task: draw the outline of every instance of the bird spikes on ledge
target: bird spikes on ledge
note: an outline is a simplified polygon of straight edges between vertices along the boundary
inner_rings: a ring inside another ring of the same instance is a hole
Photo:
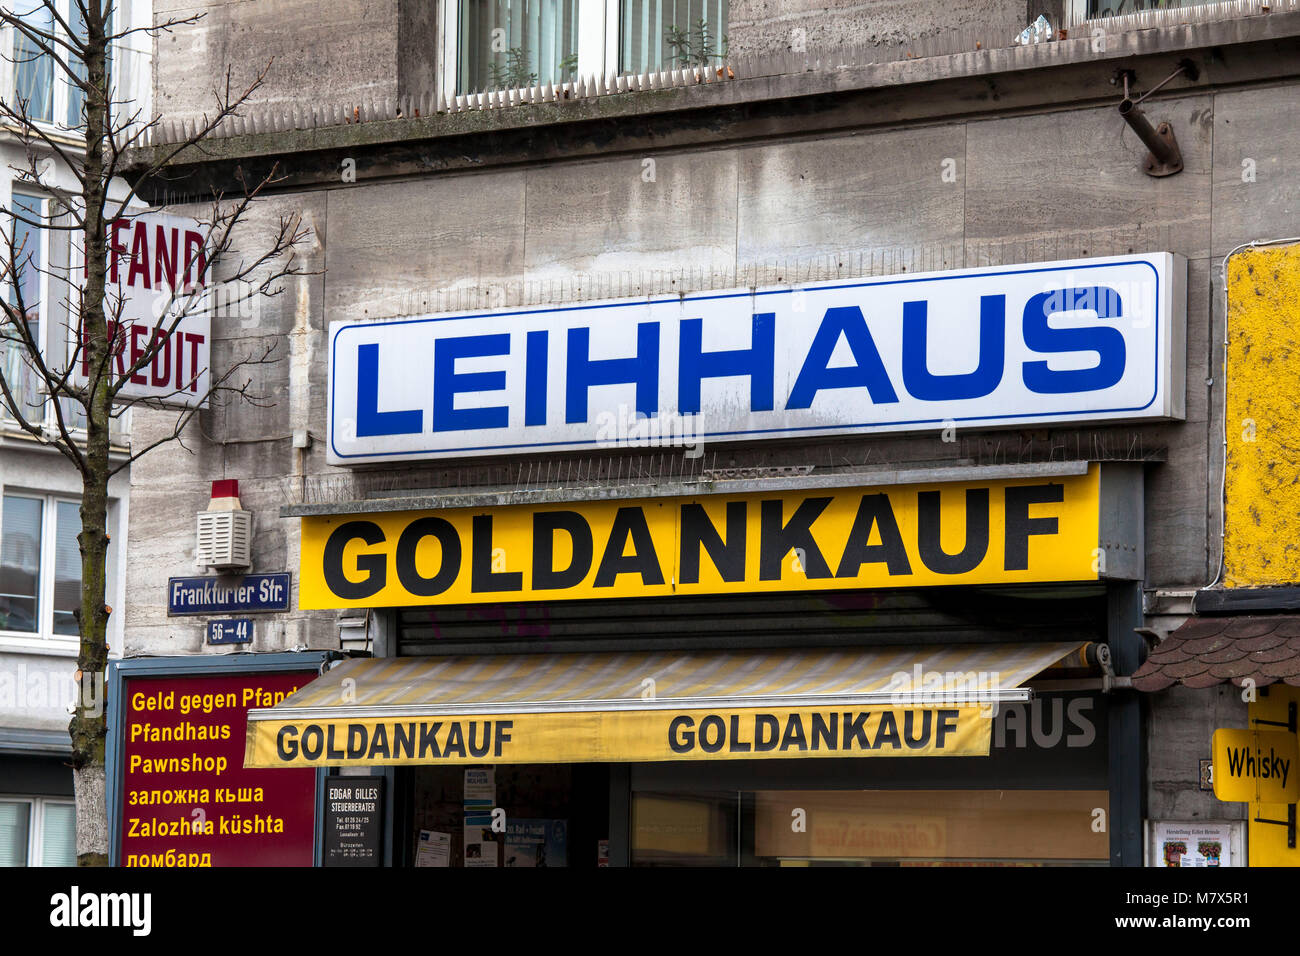
[[[688,67],[631,75],[589,75],[558,85],[551,82],[531,87],[447,96],[443,93],[330,104],[268,104],[223,120],[209,135],[213,137],[233,137],[394,120],[416,120],[461,112],[532,107],[541,104],[563,104],[596,98],[814,72],[828,72],[931,57],[987,57],[1012,51],[1030,67],[1078,51],[1078,44],[1094,43],[1099,29],[1106,35],[1259,16],[1300,12],[1300,0],[1226,0],[1222,2],[1146,11],[1115,17],[1094,19],[1057,32],[1057,40],[1018,48],[1014,38],[994,28],[962,28],[898,43],[864,43],[816,51],[786,51],[754,56],[739,56],[705,67]],[[156,146],[183,142],[193,137],[207,120],[192,117],[178,122],[160,117],[136,145]]]

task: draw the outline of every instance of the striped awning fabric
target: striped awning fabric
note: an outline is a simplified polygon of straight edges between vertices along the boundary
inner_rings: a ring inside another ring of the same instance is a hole
[[[600,732],[637,739],[664,736],[675,717],[677,731],[688,721],[705,735],[702,754],[712,754],[714,717],[736,728],[729,739],[734,746],[741,727],[782,725],[807,724],[859,726],[859,713],[886,738],[891,722],[940,727],[941,716],[903,718],[901,711],[938,708],[982,718],[985,754],[990,702],[1028,699],[1025,681],[1078,649],[1077,642],[801,650],[496,655],[352,660],[336,667],[275,707],[249,710],[248,766],[281,766],[448,762],[446,739],[430,744],[422,758],[409,747],[396,757],[394,734],[417,735],[421,726],[460,727],[466,717],[482,723],[508,719],[512,747],[490,755],[502,763],[508,749],[527,754],[514,762],[555,762],[575,760],[696,759],[673,757],[673,747],[647,755],[619,751],[610,741],[582,744],[582,736]],[[540,718],[548,733],[569,740],[563,748],[538,750],[524,746],[520,728],[533,726]],[[301,744],[313,752],[318,727],[321,737],[320,758],[304,757]],[[450,762],[487,762],[464,748],[464,761],[452,752]],[[383,746],[373,745],[382,724]],[[753,756],[764,754],[741,749],[733,752]],[[477,725],[460,729],[488,733]],[[777,747],[771,756],[791,756]]]
[[[733,706],[756,706],[870,702],[908,690],[918,673],[943,679],[942,690],[962,691],[967,675],[989,675],[982,685],[991,692],[1011,690],[1075,650],[1079,643],[972,645],[929,649],[885,647],[808,651],[610,653],[352,660],[334,669],[268,712],[287,717],[338,715],[383,716],[490,713],[565,712],[612,709],[669,709],[726,702]],[[933,690],[926,698],[940,703],[946,698]]]

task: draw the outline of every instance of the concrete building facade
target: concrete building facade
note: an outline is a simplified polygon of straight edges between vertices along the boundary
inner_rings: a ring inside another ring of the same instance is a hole
[[[377,657],[924,645],[1077,638],[1110,646],[1111,673],[1089,672],[1108,716],[1095,775],[1002,768],[1026,787],[1083,795],[1054,809],[1099,839],[1070,860],[1141,866],[1170,826],[1231,833],[1237,863],[1245,862],[1247,804],[1216,800],[1205,773],[1214,729],[1249,727],[1247,671],[1187,686],[1179,675],[1148,694],[1130,685],[1149,653],[1197,611],[1198,593],[1223,591],[1225,446],[1239,425],[1225,422],[1225,262],[1242,246],[1295,236],[1300,189],[1299,8],[1289,3],[1194,4],[1137,17],[1101,18],[1097,3],[969,3],[953,5],[766,2],[726,3],[727,59],[621,77],[612,50],[638,4],[578,4],[576,67],[519,90],[479,93],[448,62],[450,22],[468,23],[458,5],[360,1],[328,5],[262,2],[206,5],[206,19],[157,41],[154,98],[165,125],[142,164],[206,109],[205,93],[230,62],[241,83],[271,63],[246,115],[170,163],[167,182],[140,183],[144,196],[198,215],[185,198],[237,190],[239,176],[277,175],[240,229],[239,251],[254,256],[285,213],[311,228],[300,275],[246,314],[214,320],[213,367],[244,350],[275,346],[276,361],[247,370],[262,403],[204,411],[185,437],[132,467],[125,652],[130,657],[222,656],[230,649],[206,643],[203,619],[168,614],[168,578],[196,574],[194,514],[206,509],[214,480],[238,479],[241,506],[254,514],[251,572],[293,574],[292,608],[256,616],[253,654],[365,647]],[[330,323],[449,313],[516,312],[605,301],[761,287],[784,287],[1161,252],[1186,259],[1184,411],[1176,420],[918,429],[914,432],[706,441],[698,458],[672,447],[456,456],[357,466],[329,464]],[[809,595],[668,599],[353,607],[306,602],[305,522],[317,518],[696,494],[801,489],[1054,476],[1096,466],[1136,523],[1115,536],[1124,570],[1102,569],[1091,587],[866,590],[838,605]],[[614,862],[742,861],[648,837],[683,792],[733,789],[758,795],[733,818],[762,829],[764,802],[785,791],[979,791],[997,784],[894,768],[910,761],[836,761],[823,779],[755,767],[690,777],[691,764],[613,762],[597,773],[576,762],[496,784],[567,797],[600,820],[582,838],[610,842]],[[387,834],[383,860],[409,863],[418,830],[447,830],[453,817],[433,796],[444,768],[382,768],[398,830]],[[1182,171],[1155,178],[1145,168],[1148,149],[1117,109],[1127,93],[1176,137]],[[897,806],[824,806],[875,838],[899,820]],[[842,858],[833,850],[801,851],[760,835],[756,861]],[[148,441],[168,423],[143,412],[133,421],[133,438]],[[1037,43],[1014,40],[1041,12],[1053,26]],[[986,857],[989,848],[957,850],[933,858]],[[1287,609],[1276,595],[1255,606],[1266,614]],[[1252,825],[1249,852],[1273,837]],[[1107,793],[1100,825],[1090,795]],[[156,16],[191,8],[159,3]]]

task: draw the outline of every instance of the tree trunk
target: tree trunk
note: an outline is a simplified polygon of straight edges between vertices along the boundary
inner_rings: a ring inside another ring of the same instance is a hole
[[[79,696],[70,728],[76,799],[77,859],[79,867],[108,864],[108,820],[105,783],[105,759],[107,728],[104,683],[108,649],[106,639],[109,611],[104,600],[106,590],[107,518],[111,408],[109,388],[112,352],[107,336],[105,294],[108,260],[104,211],[106,195],[104,144],[109,118],[104,21],[99,2],[87,4],[88,53],[85,64],[93,91],[85,100],[86,137],[85,164],[82,182],[84,209],[83,244],[87,266],[81,309],[83,337],[93,389],[85,402],[87,438],[82,478],[81,529],[78,539],[82,562],[79,620],[80,643],[77,680]]]
[[[106,810],[106,775],[102,757],[99,763],[86,765],[74,772],[75,798],[77,807],[76,822],[76,844],[78,849],[77,866],[108,866],[108,850],[107,812],[84,812],[82,808],[97,807],[102,811]]]

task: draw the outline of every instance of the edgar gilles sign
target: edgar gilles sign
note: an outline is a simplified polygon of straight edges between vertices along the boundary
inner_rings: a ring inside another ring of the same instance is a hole
[[[1168,253],[1158,253],[829,283],[533,309],[330,324],[329,462],[333,464],[589,449],[628,441],[617,431],[628,422],[682,422],[701,439],[724,441],[927,429],[952,424],[978,427],[1183,417],[1186,261]]]

